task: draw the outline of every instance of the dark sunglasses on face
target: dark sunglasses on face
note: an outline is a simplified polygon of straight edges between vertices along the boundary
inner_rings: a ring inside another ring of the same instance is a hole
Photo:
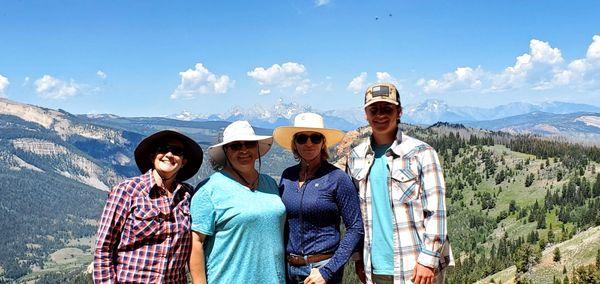
[[[387,106],[381,106],[379,107],[375,106],[371,106],[367,107],[367,111],[370,115],[374,116],[378,114],[387,115],[391,115],[395,111],[395,107],[386,105]]]
[[[242,149],[243,146],[248,149],[256,148],[258,144],[258,142],[256,141],[238,141],[227,144],[227,146],[228,148],[234,151],[238,151]]]
[[[159,145],[157,149],[157,153],[164,154],[168,153],[169,152],[176,156],[182,156],[184,153],[184,149],[178,146],[170,145]]]
[[[313,134],[309,135],[303,134],[299,134],[295,136],[295,142],[302,145],[303,144],[307,143],[307,142],[310,137],[310,141],[313,143],[311,144],[318,144],[322,142],[323,138],[324,137],[320,134]]]

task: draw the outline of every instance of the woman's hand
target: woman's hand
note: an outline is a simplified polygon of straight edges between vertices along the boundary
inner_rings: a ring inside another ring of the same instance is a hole
[[[304,284],[326,284],[326,282],[323,278],[318,268],[312,268],[311,271],[310,275],[304,280]]]

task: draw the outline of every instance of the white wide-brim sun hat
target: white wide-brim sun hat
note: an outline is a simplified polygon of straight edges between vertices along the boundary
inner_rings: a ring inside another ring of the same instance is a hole
[[[275,142],[285,149],[291,150],[293,138],[295,134],[302,132],[317,132],[325,136],[326,146],[328,148],[340,142],[343,138],[345,134],[343,131],[331,128],[325,128],[323,117],[314,113],[301,113],[295,117],[293,126],[286,126],[278,127],[274,130],[273,135]]]
[[[223,149],[223,146],[230,143],[238,141],[258,141],[259,145],[259,152],[260,156],[265,155],[270,149],[273,143],[273,139],[272,136],[256,135],[254,130],[248,121],[239,120],[228,125],[223,132],[223,141],[208,148],[209,155],[213,160],[221,162],[225,160],[225,153]]]

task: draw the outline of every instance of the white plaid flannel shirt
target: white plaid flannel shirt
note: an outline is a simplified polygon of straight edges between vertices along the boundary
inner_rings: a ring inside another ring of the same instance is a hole
[[[429,145],[419,140],[403,134],[399,129],[396,139],[386,154],[388,162],[388,187],[393,212],[394,276],[394,283],[400,283],[409,282],[417,262],[423,265],[434,268],[439,271],[449,265],[454,266],[454,260],[448,239],[446,223],[445,186],[442,168],[436,151]],[[359,190],[360,204],[365,229],[363,253],[367,283],[372,283],[371,255],[372,225],[372,197],[370,184],[368,180],[370,170],[374,160],[374,153],[371,147],[371,138],[367,138],[361,143],[352,149],[347,162],[347,172],[352,178]]]

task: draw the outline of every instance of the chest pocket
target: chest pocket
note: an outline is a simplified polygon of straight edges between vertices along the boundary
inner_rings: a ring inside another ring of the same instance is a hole
[[[139,239],[143,239],[148,237],[160,235],[161,233],[161,227],[164,220],[159,209],[155,207],[150,204],[141,204],[134,207],[132,214],[132,233]]]
[[[391,172],[392,194],[392,198],[395,203],[407,203],[418,199],[420,192],[420,185],[418,176],[414,172],[409,169],[396,169]]]

